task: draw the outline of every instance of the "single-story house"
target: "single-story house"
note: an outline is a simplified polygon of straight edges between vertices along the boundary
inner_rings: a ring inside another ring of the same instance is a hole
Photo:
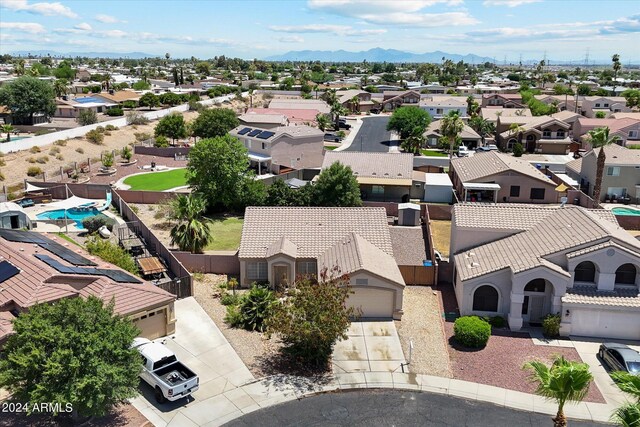
[[[269,104],[269,109],[301,110],[316,110],[321,113],[325,114],[329,114],[331,109],[329,105],[325,101],[318,99],[287,99],[273,98]]]
[[[591,336],[606,339],[640,339],[640,242],[619,226],[611,213],[603,210],[588,210],[577,206],[549,207],[504,204],[500,205],[458,204],[453,208],[451,242],[454,255],[454,283],[456,296],[461,315],[506,316],[510,330],[517,331],[526,325],[539,325],[545,316],[556,313],[561,319],[561,335]]]
[[[559,195],[556,189],[557,185],[547,176],[528,162],[504,153],[489,150],[489,152],[476,153],[473,157],[454,158],[451,162],[451,178],[460,201],[475,202],[546,203],[559,203]]]
[[[101,113],[106,112],[107,109],[117,106],[117,103],[92,96],[76,98],[67,101],[58,99],[56,101],[56,110],[53,117],[64,118],[78,118],[80,111],[88,109],[92,110],[96,113]]]
[[[240,263],[240,284],[245,287],[254,282],[267,282],[274,288],[285,288],[295,283],[296,277],[304,275],[322,276],[322,272],[330,272],[335,269],[341,274],[348,274],[353,293],[349,298],[348,304],[360,310],[361,318],[391,318],[399,320],[402,316],[403,292],[405,283],[394,258],[386,211],[384,208],[363,207],[359,208],[321,207],[248,207],[245,212],[241,241],[238,255]]]
[[[0,229],[0,264],[4,273],[0,278],[0,344],[13,332],[10,320],[36,303],[53,302],[65,298],[96,296],[108,303],[113,299],[115,303],[115,313],[130,318],[141,331],[141,336],[153,339],[174,333],[176,320],[174,306],[175,296],[112,265],[93,257],[78,247],[69,248],[64,240],[57,237],[30,231],[24,231]]]
[[[326,151],[322,165],[323,170],[329,168],[333,163],[338,162],[351,168],[359,184],[363,200],[393,202],[408,202],[411,196],[413,171],[413,155],[409,153],[394,153],[384,152],[380,153],[366,152]]]
[[[463,128],[459,135],[462,144],[470,149],[473,149],[482,145],[482,138],[477,132],[468,125],[464,124]],[[428,146],[432,147],[436,147],[441,136],[440,132],[441,120],[436,120],[438,121],[431,122],[424,133]]]
[[[628,118],[624,118],[616,119],[612,118],[604,119],[580,117],[574,125],[574,137],[578,140],[582,142],[583,148],[588,150],[592,148],[589,141],[588,131],[603,127],[608,127],[610,137],[617,136],[618,138],[617,144],[624,146],[640,144],[640,119]]]
[[[286,116],[282,114],[263,114],[251,112],[250,113],[246,113],[237,118],[242,125],[250,127],[256,127],[266,129],[271,129],[276,128],[282,126],[288,126],[289,122]]]
[[[122,91],[100,92],[102,93],[93,94],[92,97],[98,98],[103,100],[107,102],[116,103],[122,105],[126,101],[133,101],[137,103],[141,97],[141,94],[131,90],[120,90]]]

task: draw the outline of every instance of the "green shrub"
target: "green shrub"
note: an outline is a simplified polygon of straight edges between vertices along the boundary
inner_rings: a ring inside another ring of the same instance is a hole
[[[221,304],[226,306],[231,305],[236,305],[239,303],[240,299],[239,295],[235,295],[231,293],[225,293],[221,298],[220,300]]]
[[[57,146],[65,146],[67,145],[67,141],[65,140],[58,140],[53,143],[53,144]]]
[[[105,128],[102,126],[97,126],[95,129],[96,131],[101,133],[105,133]]]
[[[104,134],[96,129],[88,132],[85,135],[88,141],[97,145],[101,145],[104,140]]]
[[[513,147],[513,151],[514,157],[520,157],[522,156],[524,152],[524,148],[522,144],[518,142],[516,143],[515,143]]]
[[[597,111],[595,115],[595,118],[602,119],[606,118],[606,113],[602,111]]]
[[[135,111],[129,111],[126,116],[127,119],[127,123],[131,125],[143,125],[149,123],[150,120],[143,115]]]
[[[226,308],[226,314],[223,320],[232,327],[241,327],[242,321],[242,316],[237,305],[228,305]]]
[[[239,304],[239,308],[242,319],[242,328],[253,331],[257,330],[262,331],[265,329],[265,321],[269,318],[272,313],[274,304],[276,300],[274,292],[264,287],[254,285],[251,289],[249,293],[243,296]]]
[[[76,119],[76,120],[80,126],[85,126],[97,123],[98,121],[97,115],[96,112],[90,109],[82,109],[79,113],[77,118]]]
[[[136,140],[136,141],[140,142],[151,139],[152,137],[151,133],[137,132],[135,134],[134,132],[134,136]]]
[[[506,321],[504,317],[500,316],[494,316],[489,319],[490,326],[497,328],[502,328],[506,325]]]
[[[630,144],[632,145],[627,145],[627,148],[632,149],[640,150],[640,144]]]
[[[164,136],[162,135],[158,135],[160,136],[155,137],[154,147],[164,148],[169,147],[169,143],[168,139]]]
[[[107,240],[102,240],[96,237],[95,237],[86,241],[86,248],[89,253],[97,256],[103,260],[119,267],[133,274],[138,274],[138,268],[133,257],[125,250],[117,245],[112,243]]]
[[[46,156],[41,156],[37,158],[37,163],[44,164],[45,164],[49,161],[49,157],[45,155]]]
[[[561,318],[559,314],[549,314],[544,318],[542,322],[543,332],[544,336],[548,338],[553,338],[558,337],[560,332],[560,328]]]
[[[465,316],[457,319],[454,324],[454,335],[457,342],[465,347],[474,348],[482,348],[486,345],[491,335],[491,328],[490,324],[476,316]]]
[[[131,206],[131,211],[137,215],[139,212],[139,208],[136,206]]]
[[[32,163],[36,163],[36,161],[37,161],[35,157],[30,157],[26,159],[27,162]]]
[[[123,107],[131,109],[132,108],[136,108],[137,106],[137,102],[132,100],[128,100],[123,102]]]
[[[30,177],[36,177],[42,174],[43,172],[41,168],[36,166],[31,166],[33,167],[29,167],[27,171],[27,175]]]
[[[105,126],[105,130],[108,131],[114,131],[119,129],[118,127],[111,124],[109,124]]]
[[[120,107],[113,107],[106,110],[105,114],[109,116],[123,116],[124,114],[124,112],[122,108]]]
[[[106,226],[111,232],[115,224],[114,220],[103,215],[97,215],[91,216],[83,219],[82,224],[89,234],[92,234],[98,231],[102,226]]]

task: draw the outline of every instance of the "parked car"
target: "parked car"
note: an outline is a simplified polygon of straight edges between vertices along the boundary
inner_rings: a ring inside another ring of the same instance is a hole
[[[333,133],[325,133],[324,136],[324,141],[329,142],[335,142],[339,143],[341,140],[341,138],[337,135]]]
[[[351,127],[351,125],[345,122],[340,121],[339,124],[339,129],[344,129],[349,130]]]
[[[372,114],[380,114],[380,110],[378,109],[371,109],[370,112]]]
[[[187,396],[199,389],[199,377],[185,365],[178,361],[176,355],[163,344],[153,342],[145,338],[135,338],[132,347],[137,349],[141,355],[143,365],[140,377],[152,387],[154,388],[155,398],[158,403],[163,403],[166,401],[174,401]]]
[[[498,149],[498,147],[497,146],[493,144],[490,144],[483,147],[477,147],[475,151],[478,152],[497,151]]]
[[[598,354],[603,363],[607,365],[610,370],[621,371],[625,371],[633,374],[640,375],[640,353],[626,345],[617,343],[604,343],[600,345]]]
[[[18,205],[24,208],[26,207],[30,207],[35,205],[34,201],[32,199],[26,198],[28,199],[23,199],[16,202]]]
[[[466,146],[462,145],[460,145],[457,153],[458,157],[465,157],[469,156],[470,152],[468,148]]]

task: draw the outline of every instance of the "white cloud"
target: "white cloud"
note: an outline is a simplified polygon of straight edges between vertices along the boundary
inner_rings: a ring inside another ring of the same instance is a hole
[[[45,28],[40,24],[36,23],[14,22],[0,22],[0,29],[6,29],[34,34],[43,33],[45,32]]]
[[[537,3],[543,0],[485,0],[483,3],[484,6],[504,6],[512,8],[515,7],[527,4]]]
[[[296,35],[292,35],[290,36],[285,36],[277,38],[278,41],[284,43],[303,43],[305,39],[300,36]]]
[[[384,15],[361,15],[360,18],[372,23],[401,26],[406,27],[418,27],[427,28],[449,26],[474,25],[481,22],[466,12],[452,12],[432,14],[417,14],[411,13],[397,12]]]
[[[79,30],[86,31],[91,31],[92,29],[91,25],[90,25],[87,23],[82,23],[75,25],[74,28]]]
[[[111,23],[109,24],[118,23],[125,23],[128,21],[120,20],[112,16],[104,14],[99,14],[95,16],[95,20],[96,20],[103,23]]]
[[[342,36],[354,36],[367,35],[382,34],[388,31],[384,29],[366,29],[362,30],[354,29],[353,27],[344,25],[318,24],[308,24],[310,25],[288,26],[270,26],[269,29],[276,32],[295,33],[331,33]]]
[[[29,4],[27,0],[0,0],[0,7],[15,11],[24,11],[29,13],[50,16],[64,16],[70,18],[76,18],[79,16],[68,7],[58,2],[51,3],[45,2]]]

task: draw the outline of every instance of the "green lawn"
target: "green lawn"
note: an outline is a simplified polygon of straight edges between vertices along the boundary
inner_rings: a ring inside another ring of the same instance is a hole
[[[131,190],[162,191],[173,188],[187,185],[186,178],[186,168],[181,168],[168,171],[160,172],[152,172],[129,177],[124,180],[124,184],[129,185]]]
[[[421,154],[425,156],[440,157],[448,157],[448,154],[443,152],[434,150],[422,149],[421,152]]]
[[[334,150],[339,147],[337,146],[325,146],[325,148],[324,146],[325,150],[333,151]]]
[[[243,223],[243,218],[235,217],[213,217],[209,228],[213,238],[212,242],[204,250],[234,250],[238,249],[240,242]]]

